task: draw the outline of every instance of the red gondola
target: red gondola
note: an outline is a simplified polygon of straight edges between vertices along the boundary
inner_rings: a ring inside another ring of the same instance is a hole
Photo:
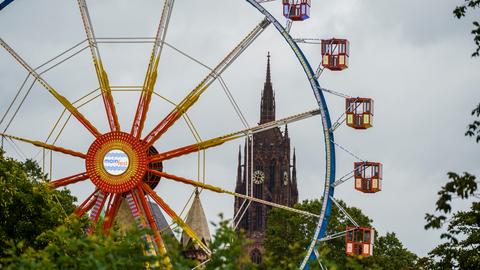
[[[302,21],[309,18],[310,16],[310,0],[282,0],[283,4],[283,15],[287,18],[293,21]]]
[[[362,192],[367,193],[373,193],[381,191],[382,185],[383,167],[381,163],[377,162],[370,162],[355,162],[354,167],[355,189]]]
[[[373,247],[375,230],[373,228],[357,227],[351,227],[347,226],[346,229],[347,233],[346,234],[346,253],[348,256],[352,256],[356,255],[365,257],[373,255]]]
[[[326,40],[322,40],[321,45],[322,63],[323,67],[333,71],[340,71],[344,69],[348,68],[349,52],[349,41],[345,39],[337,39],[333,38]]]
[[[353,128],[358,129],[366,129],[372,127],[373,111],[373,107],[374,103],[372,99],[368,98],[346,98],[346,121],[347,125]]]

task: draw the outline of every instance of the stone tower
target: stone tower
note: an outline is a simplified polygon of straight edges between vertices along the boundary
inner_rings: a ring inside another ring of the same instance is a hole
[[[298,202],[298,195],[295,162],[296,158],[294,151],[292,163],[290,159],[291,155],[290,140],[288,133],[288,127],[286,126],[283,133],[278,127],[254,134],[252,139],[246,139],[243,154],[243,161],[241,148],[239,149],[237,175],[236,192],[246,194],[247,186],[250,188],[248,194],[261,199],[284,205],[291,206]],[[241,219],[236,219],[238,225],[237,229],[245,231],[246,235],[253,243],[246,248],[253,262],[258,263],[262,261],[264,250],[263,244],[266,227],[266,217],[270,207],[259,203],[252,202]],[[272,86],[270,68],[270,54],[267,55],[267,63],[266,79],[262,93],[260,109],[260,124],[275,121],[275,95]],[[234,209],[235,216],[242,216],[239,210],[244,200],[236,197]]]

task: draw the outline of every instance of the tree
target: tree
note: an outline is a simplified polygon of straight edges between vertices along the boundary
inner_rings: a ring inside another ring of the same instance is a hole
[[[476,199],[480,198],[477,192],[478,187],[475,175],[465,172],[461,175],[454,172],[448,172],[447,175],[450,180],[444,185],[438,193],[439,197],[436,202],[436,212],[440,213],[437,215],[427,213],[425,217],[426,221],[425,229],[441,229],[445,226],[447,227],[445,232],[440,235],[444,242],[429,252],[428,257],[421,259],[422,269],[480,269],[480,202]],[[476,142],[480,142],[480,102],[471,114],[475,119],[467,128],[465,136],[474,137]],[[480,0],[466,0],[467,4],[456,8],[453,12],[457,18],[464,17],[468,8],[474,9],[480,6]],[[457,198],[464,200],[472,200],[469,210],[459,211],[452,213],[452,201]],[[474,22],[474,26],[478,27],[471,32],[475,35],[475,41],[478,47],[473,56],[479,56],[480,46],[480,26],[478,22]]]
[[[412,269],[415,265],[415,261],[417,260],[417,256],[403,247],[403,245],[396,236],[395,232],[389,232],[384,236],[378,237],[375,243],[374,256],[375,257],[371,257],[372,265],[376,265],[382,269]],[[371,258],[367,258],[368,261]]]
[[[45,243],[37,241],[37,237],[47,230],[52,229],[64,223],[64,218],[72,212],[75,208],[74,203],[75,199],[68,190],[53,190],[44,184],[41,179],[45,177],[41,172],[41,170],[37,163],[31,160],[20,162],[13,159],[5,157],[3,151],[0,150],[0,244],[0,257],[4,255],[4,252],[7,246],[38,247],[42,247]]]
[[[296,214],[288,213],[280,209],[272,209],[268,216],[265,244],[266,252],[264,269],[297,269],[299,263],[305,255],[305,250],[311,239],[311,234],[314,230],[317,222],[315,219]],[[376,237],[374,245],[374,256],[365,258],[357,257],[347,257],[345,251],[345,238],[341,237],[321,243],[318,250],[323,263],[329,269],[407,269],[414,266],[417,256],[405,249],[394,233],[387,233],[386,236]],[[337,232],[345,231],[346,225],[350,223],[344,213],[333,207],[327,231],[327,236]],[[348,207],[343,201],[338,202],[361,227],[370,227],[372,220],[362,213],[360,209],[353,207]],[[299,209],[312,212],[320,212],[321,202],[317,200],[303,202],[295,206]],[[318,265],[312,263],[312,269],[319,269]]]
[[[474,200],[469,209],[465,211],[458,211],[450,215],[452,208],[451,204],[453,198],[467,199],[476,195],[477,185],[474,176],[466,172],[462,176],[449,171],[448,175],[451,180],[437,193],[440,195],[436,203],[437,207],[436,210],[442,214],[437,216],[430,214],[426,214],[427,223],[425,229],[441,229],[446,223],[447,227],[446,232],[441,234],[441,239],[446,240],[429,252],[429,257],[426,261],[429,269],[480,269],[480,202]]]
[[[221,221],[217,224],[212,223],[217,229],[212,241],[209,246],[212,252],[212,256],[210,261],[205,268],[207,270],[216,270],[220,269],[224,270],[243,270],[254,269],[254,265],[252,264],[248,255],[245,251],[245,247],[248,243],[243,232],[237,233],[233,228],[229,226],[229,221],[223,219],[222,215],[220,215]]]
[[[480,0],[464,0],[465,4],[456,7],[453,12],[455,16],[459,19],[464,18],[468,9],[472,9],[479,8],[480,6]],[[475,51],[472,55],[472,57],[478,57],[480,54],[480,23],[477,21],[473,21],[474,28],[471,32],[474,37],[474,41],[477,46],[476,50]]]
[[[429,257],[423,260],[426,269],[480,269],[480,202],[477,200],[479,197],[477,192],[478,188],[475,176],[467,172],[460,175],[454,172],[450,172],[447,174],[450,181],[445,184],[438,193],[439,197],[436,203],[436,211],[441,214],[436,215],[427,213],[425,217],[426,221],[425,229],[441,229],[446,225],[446,231],[441,234],[441,239],[446,240],[429,252]],[[473,200],[469,209],[465,211],[457,211],[452,214],[452,201],[457,198]],[[475,136],[470,125],[465,136]],[[480,124],[478,119],[474,123]],[[479,143],[479,134],[476,140]],[[479,112],[476,117],[480,116]]]
[[[469,123],[468,128],[465,134],[466,136],[475,137],[476,137],[476,141],[477,143],[480,142],[480,120],[478,119],[476,120],[474,120],[470,125]],[[480,118],[480,102],[475,109],[471,112],[471,115],[475,117]]]
[[[47,244],[44,248],[36,249],[30,247],[26,249],[21,247],[21,252],[16,251],[15,247],[7,250],[8,257],[0,259],[6,269],[108,269],[144,269],[148,266],[160,269],[164,268],[162,256],[149,256],[145,254],[144,249],[143,235],[151,232],[133,229],[126,233],[121,233],[117,230],[112,230],[109,236],[105,236],[99,230],[90,236],[85,234],[85,230],[89,225],[88,218],[79,218],[72,216],[66,220],[66,224],[45,232],[37,238]],[[219,224],[213,241],[209,245],[213,253],[209,263],[204,266],[206,270],[223,269],[227,270],[246,269],[255,269],[243,248],[248,243],[242,233],[239,237],[234,229],[228,226],[229,221],[223,220]],[[167,255],[172,265],[174,270],[188,270],[199,264],[182,256],[182,246],[174,236],[163,235],[164,242],[167,248]]]
[[[85,233],[85,228],[89,225],[88,218],[79,219],[72,215],[64,225],[59,226],[55,229],[47,231],[38,237],[38,240],[43,242],[48,243],[44,248],[36,249],[30,247],[26,249],[21,249],[22,253],[17,252],[14,248],[9,250],[11,256],[3,260],[6,265],[5,269],[143,269],[148,265],[157,265],[161,258],[154,256],[146,256],[143,251],[144,245],[140,237],[146,232],[134,231],[124,234],[114,231],[110,236],[106,236],[98,232],[90,236]]]

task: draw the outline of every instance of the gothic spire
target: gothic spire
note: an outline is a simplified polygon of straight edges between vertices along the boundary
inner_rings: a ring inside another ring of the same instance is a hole
[[[270,122],[275,120],[275,100],[274,93],[271,81],[270,64],[270,53],[268,53],[267,58],[267,63],[266,80],[264,84],[264,88],[262,94],[261,105],[261,109],[260,124]]]
[[[296,152],[294,147],[293,156],[293,162],[292,167],[293,165],[292,172],[292,195],[291,193],[292,204],[297,203],[298,201],[298,189],[297,184],[296,165]]]
[[[199,194],[198,190],[196,190],[194,199],[190,209],[187,215],[186,224],[195,232],[202,242],[206,243],[211,240],[210,232],[209,231],[207,219],[204,212],[202,205],[200,201]],[[184,248],[188,248],[199,249],[199,247],[195,244],[193,242],[189,235],[184,231],[181,237],[181,243]]]
[[[241,189],[243,185],[242,174],[242,166],[241,161],[242,163],[241,149],[241,145],[239,145],[238,157],[237,174],[236,192],[242,192]]]
[[[270,52],[268,52],[267,57],[267,66],[266,81],[267,83],[271,83],[270,65]]]
[[[296,150],[294,147],[293,160],[293,165],[295,168],[296,162]]]

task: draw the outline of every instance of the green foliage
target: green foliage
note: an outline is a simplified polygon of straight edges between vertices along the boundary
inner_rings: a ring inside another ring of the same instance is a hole
[[[475,9],[480,7],[480,0],[464,0],[465,4],[456,7],[453,12],[455,17],[459,18],[460,19],[465,16],[468,9]],[[476,50],[475,51],[472,55],[472,57],[478,57],[480,54],[480,25],[478,21],[473,21],[474,28],[471,32],[474,37],[474,41],[477,46]]]
[[[242,231],[239,235],[234,229],[229,226],[229,220],[224,220],[221,215],[222,219],[218,225],[212,224],[217,228],[212,242],[210,243],[209,247],[212,252],[212,256],[210,261],[205,268],[207,270],[219,270],[217,269],[227,270],[254,269],[254,265],[250,261],[248,254],[247,255],[243,248],[247,245],[247,241]]]
[[[255,266],[251,262],[249,257],[244,248],[248,243],[243,233],[237,233],[233,228],[229,226],[229,221],[224,219],[220,214],[221,220],[218,224],[212,224],[216,227],[216,231],[212,241],[208,245],[213,254],[207,264],[206,263],[202,269],[209,270],[241,270],[255,269]],[[198,262],[186,259],[182,254],[183,249],[179,241],[172,237],[163,237],[168,251],[168,256],[175,270],[190,269],[199,264]]]
[[[477,184],[474,176],[466,172],[461,176],[453,172],[450,172],[447,174],[450,180],[446,185],[442,187],[440,191],[438,192],[439,198],[436,203],[436,210],[444,214],[437,216],[430,214],[426,214],[427,225],[426,223],[425,228],[426,229],[434,228],[437,229],[441,228],[447,219],[446,214],[450,213],[452,209],[451,204],[452,198],[457,197],[463,199],[467,199],[471,196],[474,195],[477,189]]]
[[[278,209],[272,209],[268,216],[265,244],[266,250],[265,261],[263,267],[267,269],[298,269],[298,265],[305,255],[306,249],[310,242],[312,233],[316,226],[316,220],[302,215],[294,214]],[[359,257],[347,257],[345,251],[345,237],[340,237],[320,244],[318,250],[321,256],[322,263],[329,269],[389,269],[393,270],[406,269],[413,267],[417,258],[414,254],[405,249],[394,233],[387,233],[386,236],[376,237],[374,245],[374,256],[365,258]],[[350,224],[347,217],[337,208],[333,206],[327,231],[327,235],[346,230],[346,224]],[[370,227],[372,221],[357,208],[348,206],[340,200],[341,205],[361,227]],[[303,202],[294,207],[311,212],[320,212],[321,202],[317,200]],[[317,263],[311,264],[311,269],[320,269]]]
[[[172,235],[166,234],[162,234],[162,238],[167,250],[167,254],[166,255],[172,266],[176,270],[189,270],[195,267],[199,263],[192,260],[187,259],[183,254],[183,249],[180,242]],[[161,255],[159,261],[163,261],[164,259]]]
[[[20,253],[22,248],[35,247],[41,247],[45,244],[37,240],[37,237],[44,232],[57,226],[63,223],[65,217],[75,209],[74,203],[75,199],[67,190],[56,191],[50,188],[41,181],[44,176],[38,164],[33,161],[20,162],[13,159],[4,157],[3,153],[0,152],[0,247],[0,256],[3,256],[7,247],[12,246],[17,247]]]
[[[88,219],[79,219],[72,216],[65,224],[42,234],[39,238],[44,242],[48,243],[44,248],[40,249],[27,248],[21,255],[15,255],[19,253],[12,249],[9,251],[11,256],[3,261],[8,263],[5,269],[144,269],[148,265],[152,266],[158,264],[159,258],[154,256],[146,256],[143,251],[143,244],[140,237],[146,232],[136,231],[132,231],[125,235],[122,235],[114,231],[110,236],[105,236],[99,233],[89,236],[85,233],[85,229],[88,225]]]
[[[414,263],[417,259],[417,256],[403,247],[403,245],[396,236],[395,233],[391,232],[383,236],[378,237],[375,242],[374,256],[365,260],[371,261],[371,264],[382,269],[396,270],[397,269],[413,269]]]
[[[299,263],[305,255],[305,250],[309,243],[309,235],[315,228],[316,223],[315,219],[301,215],[292,213],[279,209],[274,208],[269,211],[267,222],[265,242],[266,253],[263,259],[266,269],[297,269]],[[317,200],[313,201],[306,201],[294,207],[302,210],[315,213],[320,211],[321,203]]]
[[[439,216],[427,213],[425,217],[426,221],[425,229],[440,229],[447,225],[446,231],[441,234],[441,238],[445,241],[433,249],[429,254],[427,258],[422,258],[419,262],[421,269],[480,269],[480,202],[474,199],[479,198],[477,192],[478,188],[476,177],[466,172],[461,176],[453,172],[448,172],[448,176],[450,180],[441,189],[438,193],[439,197],[436,203],[436,211],[440,212]],[[469,209],[465,211],[458,211],[451,214],[452,210],[452,200],[456,198],[473,200]],[[476,121],[467,130],[466,136],[475,136],[475,129],[478,129],[480,122]],[[480,105],[473,111],[472,115],[480,116]],[[476,130],[477,137],[476,142],[480,141],[479,131]],[[476,7],[480,4],[477,0]]]
[[[471,205],[470,209],[466,211],[458,211],[453,214],[446,223],[448,224],[447,229],[440,237],[446,241],[433,249],[429,254],[429,258],[424,259],[428,267],[424,269],[480,269],[480,202],[474,201]],[[436,225],[428,228],[441,228]]]
[[[465,134],[466,136],[475,137],[476,135],[476,141],[477,143],[480,142],[480,102],[477,107],[471,112],[471,115],[476,117],[479,119],[473,120],[475,121],[470,124],[469,124],[468,128]]]
[[[473,202],[470,209],[467,211],[459,211],[454,214],[449,222],[447,231],[441,235],[441,238],[446,241],[433,249],[429,254],[434,261],[432,264],[432,269],[480,269],[480,202]]]

